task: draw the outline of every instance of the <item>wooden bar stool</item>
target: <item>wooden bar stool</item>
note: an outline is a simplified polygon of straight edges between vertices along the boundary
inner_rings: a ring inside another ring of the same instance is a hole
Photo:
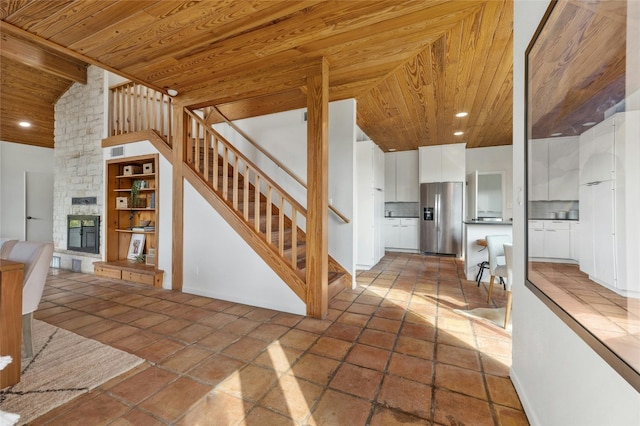
[[[476,278],[477,286],[479,287],[482,279],[483,273],[485,269],[489,269],[489,262],[487,261],[483,261],[477,265],[479,268]],[[487,243],[486,239],[476,239],[476,244],[482,247],[484,247],[479,251],[486,250],[487,244]]]

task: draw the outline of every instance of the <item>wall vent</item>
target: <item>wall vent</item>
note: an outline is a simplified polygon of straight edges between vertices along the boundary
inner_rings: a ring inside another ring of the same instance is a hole
[[[124,155],[124,146],[122,145],[120,146],[112,147],[110,151],[110,155],[112,158],[115,157],[123,157]]]
[[[97,197],[72,197],[72,205],[93,205],[97,204]]]
[[[82,261],[79,259],[72,259],[72,268],[71,268],[73,272],[81,272]]]

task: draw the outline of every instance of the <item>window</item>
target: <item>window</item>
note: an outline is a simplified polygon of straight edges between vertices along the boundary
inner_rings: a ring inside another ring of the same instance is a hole
[[[576,2],[553,2],[527,51],[527,216],[529,220],[527,286],[536,294],[633,386],[640,391],[640,217],[640,24],[640,1],[591,0]]]

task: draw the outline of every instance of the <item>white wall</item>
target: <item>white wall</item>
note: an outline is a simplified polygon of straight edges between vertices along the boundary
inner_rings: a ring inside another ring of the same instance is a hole
[[[513,217],[513,148],[511,145],[494,147],[466,149],[466,173],[468,174],[476,170],[480,172],[505,172],[504,205],[502,217],[508,219]]]
[[[531,424],[558,425],[640,425],[640,395],[572,331],[530,291],[524,287],[525,271],[524,245],[526,227],[524,205],[519,202],[519,193],[524,187],[524,164],[525,149],[524,96],[524,57],[525,51],[549,3],[545,0],[516,0],[514,4],[514,26],[513,158],[514,170],[513,179],[514,193],[514,257],[517,261],[514,267],[513,308],[513,348],[511,376]]]
[[[329,253],[355,278],[354,239],[355,184],[354,175],[355,163],[356,117],[356,104],[353,99],[329,103],[329,202],[352,221],[347,225],[330,212],[328,217],[329,229]],[[305,108],[291,111],[235,121],[234,124],[306,183],[307,136],[306,123],[303,119]],[[302,205],[306,206],[306,190],[236,133],[225,124],[213,126],[219,132],[281,186]]]
[[[302,315],[306,315],[306,306],[297,296],[214,209],[207,203],[191,185],[185,182],[184,201],[185,214],[184,227],[184,264],[183,287],[184,292],[262,307]]]
[[[25,215],[25,172],[54,173],[54,149],[0,141],[0,236],[10,238],[24,240],[26,232]]]

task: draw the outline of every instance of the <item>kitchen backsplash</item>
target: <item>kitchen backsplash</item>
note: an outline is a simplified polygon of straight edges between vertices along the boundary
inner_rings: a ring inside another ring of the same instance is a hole
[[[529,219],[547,219],[554,218],[552,214],[561,211],[568,212],[571,210],[579,210],[579,201],[531,201],[529,204],[528,214],[529,212]],[[579,212],[578,217],[579,219]]]
[[[419,202],[385,202],[385,216],[390,217],[419,217]]]

